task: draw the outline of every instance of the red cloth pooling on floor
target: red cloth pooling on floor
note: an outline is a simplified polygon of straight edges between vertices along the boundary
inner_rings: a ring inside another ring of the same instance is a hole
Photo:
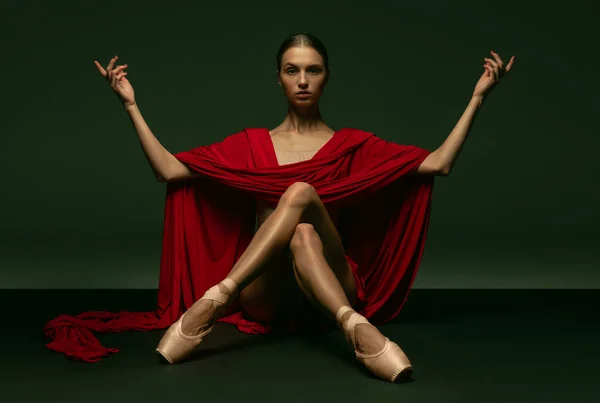
[[[333,136],[310,160],[279,166],[268,130],[263,128],[247,128],[215,143],[173,155],[201,176],[196,178],[167,184],[157,307],[153,312],[87,312],[74,316],[62,315],[48,322],[43,333],[52,341],[46,346],[73,359],[95,362],[119,349],[102,347],[92,332],[144,331],[168,327],[209,288],[223,279],[253,238],[256,213],[255,199],[262,199],[274,207],[285,190],[295,182],[306,182],[314,187],[328,210],[339,210],[338,229],[345,243],[346,254],[359,282],[360,299],[355,308],[374,324],[387,322],[399,313],[414,281],[424,248],[430,213],[434,177],[430,175],[411,175],[431,152],[421,148],[387,141],[369,132],[348,128],[336,131]],[[266,333],[272,330],[270,324],[256,323],[246,317],[236,301],[219,321],[235,324],[241,331],[254,334]]]

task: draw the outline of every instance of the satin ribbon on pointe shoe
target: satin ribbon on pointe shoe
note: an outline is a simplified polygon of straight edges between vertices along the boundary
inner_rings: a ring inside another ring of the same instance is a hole
[[[336,319],[339,327],[344,331],[347,341],[351,344],[355,351],[356,358],[360,362],[375,375],[381,379],[391,382],[395,382],[405,378],[412,373],[412,366],[408,358],[400,347],[396,343],[391,341],[386,336],[384,348],[379,352],[374,354],[363,354],[356,351],[355,328],[357,324],[364,323],[370,324],[367,319],[353,310],[350,306],[342,306],[336,314]],[[342,324],[341,320],[344,314],[349,311],[353,311],[347,321]]]
[[[191,354],[201,344],[203,337],[210,333],[213,329],[217,318],[221,315],[230,302],[235,299],[237,292],[237,286],[233,280],[226,278],[223,281],[207,290],[201,300],[210,300],[221,305],[215,304],[215,312],[211,320],[212,324],[204,331],[196,335],[187,335],[182,332],[181,326],[185,313],[174,323],[171,325],[162,338],[155,351],[162,357],[172,364],[182,360]],[[220,291],[219,284],[224,285],[229,291],[229,295],[225,294]]]

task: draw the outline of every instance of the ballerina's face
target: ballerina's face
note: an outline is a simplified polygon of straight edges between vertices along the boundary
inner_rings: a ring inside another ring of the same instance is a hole
[[[306,107],[317,103],[322,93],[327,81],[328,75],[325,69],[323,59],[319,53],[312,47],[295,46],[286,50],[282,56],[281,63],[281,69],[278,73],[278,79],[289,102],[298,107]],[[309,94],[301,94],[300,91],[309,92]]]

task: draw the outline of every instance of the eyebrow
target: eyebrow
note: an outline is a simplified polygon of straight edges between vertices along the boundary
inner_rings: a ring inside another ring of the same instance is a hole
[[[313,64],[306,67],[324,67],[321,64],[317,63],[318,64]],[[284,67],[288,65],[290,65],[294,67],[298,67],[298,66],[290,62],[287,62],[284,66]]]

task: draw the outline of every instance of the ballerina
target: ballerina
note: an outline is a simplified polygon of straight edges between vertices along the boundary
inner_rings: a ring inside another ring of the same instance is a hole
[[[315,187],[306,181],[298,181],[287,187],[274,208],[257,197],[255,232],[247,247],[226,276],[211,287],[182,314],[167,330],[156,349],[157,353],[169,363],[176,363],[188,357],[212,330],[216,321],[223,317],[232,303],[237,299],[245,313],[257,322],[270,323],[298,314],[308,317],[315,314],[313,307],[337,323],[355,352],[357,359],[379,378],[391,382],[396,382],[412,374],[412,365],[400,346],[384,336],[366,317],[355,310],[355,305],[360,297],[363,279],[344,249],[344,242],[339,233],[337,212],[326,207]],[[329,146],[340,132],[327,125],[321,116],[318,103],[330,76],[327,53],[321,41],[306,32],[289,36],[282,44],[277,55],[277,81],[287,98],[288,114],[280,124],[272,130],[262,129],[264,141],[268,139],[276,160],[275,165],[281,167],[309,162],[318,156],[322,159],[332,150]],[[117,56],[111,59],[106,68],[94,61],[98,69],[121,100],[139,136],[142,147],[158,181],[170,183],[188,181],[206,175],[206,169],[185,162],[184,154],[171,154],[156,139],[145,122],[137,106],[132,86],[126,77],[127,64],[116,66]],[[506,72],[510,71],[514,63],[514,55],[506,66],[498,53],[491,51],[492,58],[484,58],[484,71],[476,85],[466,110],[448,137],[438,149],[424,156],[410,175],[437,176],[449,175],[464,143],[475,116],[483,102]]]

